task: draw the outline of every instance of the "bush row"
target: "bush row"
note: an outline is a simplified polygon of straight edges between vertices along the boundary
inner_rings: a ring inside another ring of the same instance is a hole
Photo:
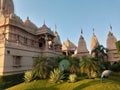
[[[24,73],[18,73],[20,74],[15,74],[3,76],[0,76],[0,89],[4,89],[12,86],[23,82],[24,80],[23,81],[24,75]]]

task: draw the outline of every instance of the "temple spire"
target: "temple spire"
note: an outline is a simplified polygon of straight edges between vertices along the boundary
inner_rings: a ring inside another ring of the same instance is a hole
[[[99,42],[95,34],[94,33],[94,27],[93,29],[93,33],[91,41],[91,43],[90,47],[91,51],[95,49],[99,44]]]
[[[6,17],[10,15],[12,13],[13,15],[14,11],[14,7],[13,0],[0,0],[0,14],[4,15]]]

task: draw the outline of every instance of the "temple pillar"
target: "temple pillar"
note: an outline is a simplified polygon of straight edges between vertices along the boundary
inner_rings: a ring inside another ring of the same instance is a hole
[[[46,51],[49,47],[48,42],[48,37],[49,36],[45,35],[45,49]]]

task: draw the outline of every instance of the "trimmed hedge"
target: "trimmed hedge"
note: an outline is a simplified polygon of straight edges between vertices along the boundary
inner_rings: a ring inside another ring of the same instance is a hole
[[[15,74],[4,76],[0,76],[0,89],[5,89],[18,84],[24,82],[24,78],[23,80],[24,76],[24,73],[19,73],[21,74]]]

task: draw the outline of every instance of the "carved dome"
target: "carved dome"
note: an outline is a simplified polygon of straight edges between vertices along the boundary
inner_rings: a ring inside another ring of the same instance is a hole
[[[29,20],[29,17],[27,17],[27,20],[25,20],[24,24],[28,27],[32,29],[37,30],[37,26]]]
[[[53,32],[55,37],[54,40],[55,45],[62,45],[61,42],[60,38],[57,32],[55,31]]]
[[[107,41],[106,45],[107,43],[107,48],[110,49],[116,49],[116,45],[115,44],[117,41],[116,37],[112,34],[114,33],[109,32],[108,35]]]
[[[99,44],[98,40],[95,34],[93,34],[91,41],[91,46],[90,47],[91,51],[96,48]]]
[[[43,23],[42,27],[39,28],[36,32],[37,35],[42,34],[49,34],[53,36],[54,36],[54,35],[50,28],[49,28],[44,24]]]
[[[20,17],[13,13],[10,14],[10,19],[12,19],[18,21],[18,22],[23,23],[22,19]]]
[[[76,44],[75,46],[68,38],[63,44],[62,46],[62,50],[65,51],[69,51],[67,50],[71,51],[75,51],[77,47],[76,48]]]
[[[83,36],[81,34],[78,44],[77,53],[84,52],[88,52],[88,50],[86,44],[86,43]]]

